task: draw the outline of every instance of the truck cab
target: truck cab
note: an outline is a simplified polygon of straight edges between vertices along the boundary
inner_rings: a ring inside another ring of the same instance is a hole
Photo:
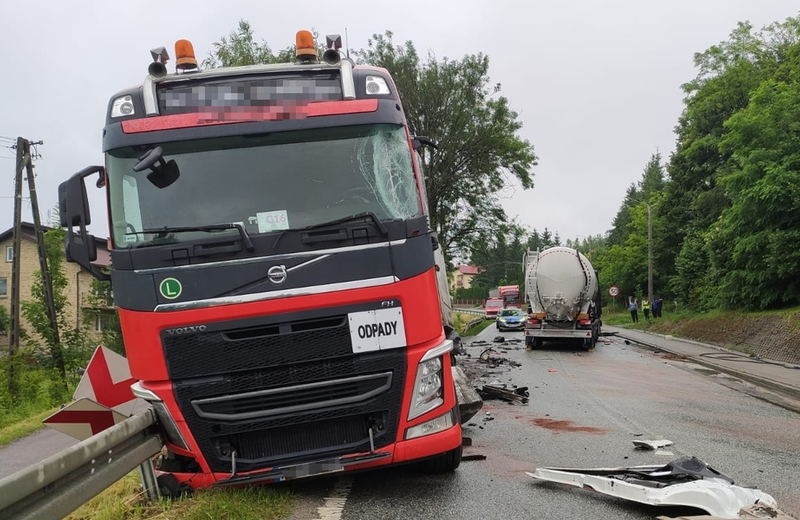
[[[67,256],[112,283],[136,396],[149,402],[157,413],[169,452],[157,469],[192,488],[267,482],[423,460],[438,470],[449,471],[459,466],[461,449],[459,414],[451,371],[453,344],[436,276],[444,269],[435,232],[430,228],[424,175],[414,153],[424,140],[410,133],[392,76],[384,69],[356,65],[340,54],[341,38],[330,35],[322,61],[309,31],[299,31],[296,62],[200,71],[190,41],[176,41],[176,72],[167,74],[168,53],[164,47],[151,50],[152,63],[142,84],[118,92],[109,100],[102,140],[105,164],[82,169],[59,187],[61,224],[69,228]],[[110,274],[92,267],[97,243],[86,227],[91,223],[85,182],[93,176],[107,198],[112,267]]]

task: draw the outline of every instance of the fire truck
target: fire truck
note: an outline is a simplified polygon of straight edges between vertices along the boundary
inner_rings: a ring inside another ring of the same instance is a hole
[[[419,148],[435,142],[410,133],[394,81],[386,69],[356,65],[341,50],[341,37],[329,36],[321,59],[311,32],[299,31],[294,63],[200,70],[190,41],[175,43],[175,72],[168,73],[169,52],[163,47],[151,50],[152,63],[142,84],[115,94],[108,103],[102,142],[105,164],[80,171],[59,186],[61,224],[68,228],[67,260],[79,263],[101,279],[111,280],[136,396],[149,402],[157,414],[168,451],[156,468],[174,484],[194,488],[268,482],[417,461],[432,471],[451,471],[460,466],[462,435],[452,372],[454,339],[442,298],[448,299],[443,256],[430,222]],[[98,240],[86,229],[91,223],[86,182],[105,190],[113,268],[108,274],[93,267]]]

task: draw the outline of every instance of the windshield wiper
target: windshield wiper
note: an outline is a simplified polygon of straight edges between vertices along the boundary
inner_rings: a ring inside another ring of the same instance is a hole
[[[242,225],[238,223],[226,223],[224,224],[217,224],[201,226],[171,227],[166,226],[162,228],[154,229],[146,229],[134,234],[142,234],[151,233],[158,234],[162,236],[168,233],[176,233],[200,231],[201,232],[210,232],[223,230],[236,229],[239,233],[246,249],[251,252],[256,249],[249,235]]]
[[[362,212],[321,223],[305,227],[304,230],[308,230],[340,224],[366,217],[370,217],[383,236],[388,236],[389,232],[383,223],[374,212],[368,211]]]

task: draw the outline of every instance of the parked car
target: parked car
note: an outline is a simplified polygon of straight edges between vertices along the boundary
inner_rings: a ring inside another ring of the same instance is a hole
[[[497,313],[496,322],[497,329],[501,331],[506,330],[524,330],[526,315],[521,309],[515,308],[504,308]]]

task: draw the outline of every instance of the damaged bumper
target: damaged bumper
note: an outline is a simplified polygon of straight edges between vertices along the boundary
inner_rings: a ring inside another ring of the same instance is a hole
[[[535,473],[526,473],[535,479],[565,484],[581,488],[588,488],[607,495],[653,506],[686,506],[698,508],[713,516],[723,518],[740,518],[740,511],[755,504],[777,508],[773,497],[757,489],[735,486],[731,479],[717,472],[698,459],[686,457],[672,462],[664,466],[640,466],[617,468],[583,469],[553,468],[538,468]]]

